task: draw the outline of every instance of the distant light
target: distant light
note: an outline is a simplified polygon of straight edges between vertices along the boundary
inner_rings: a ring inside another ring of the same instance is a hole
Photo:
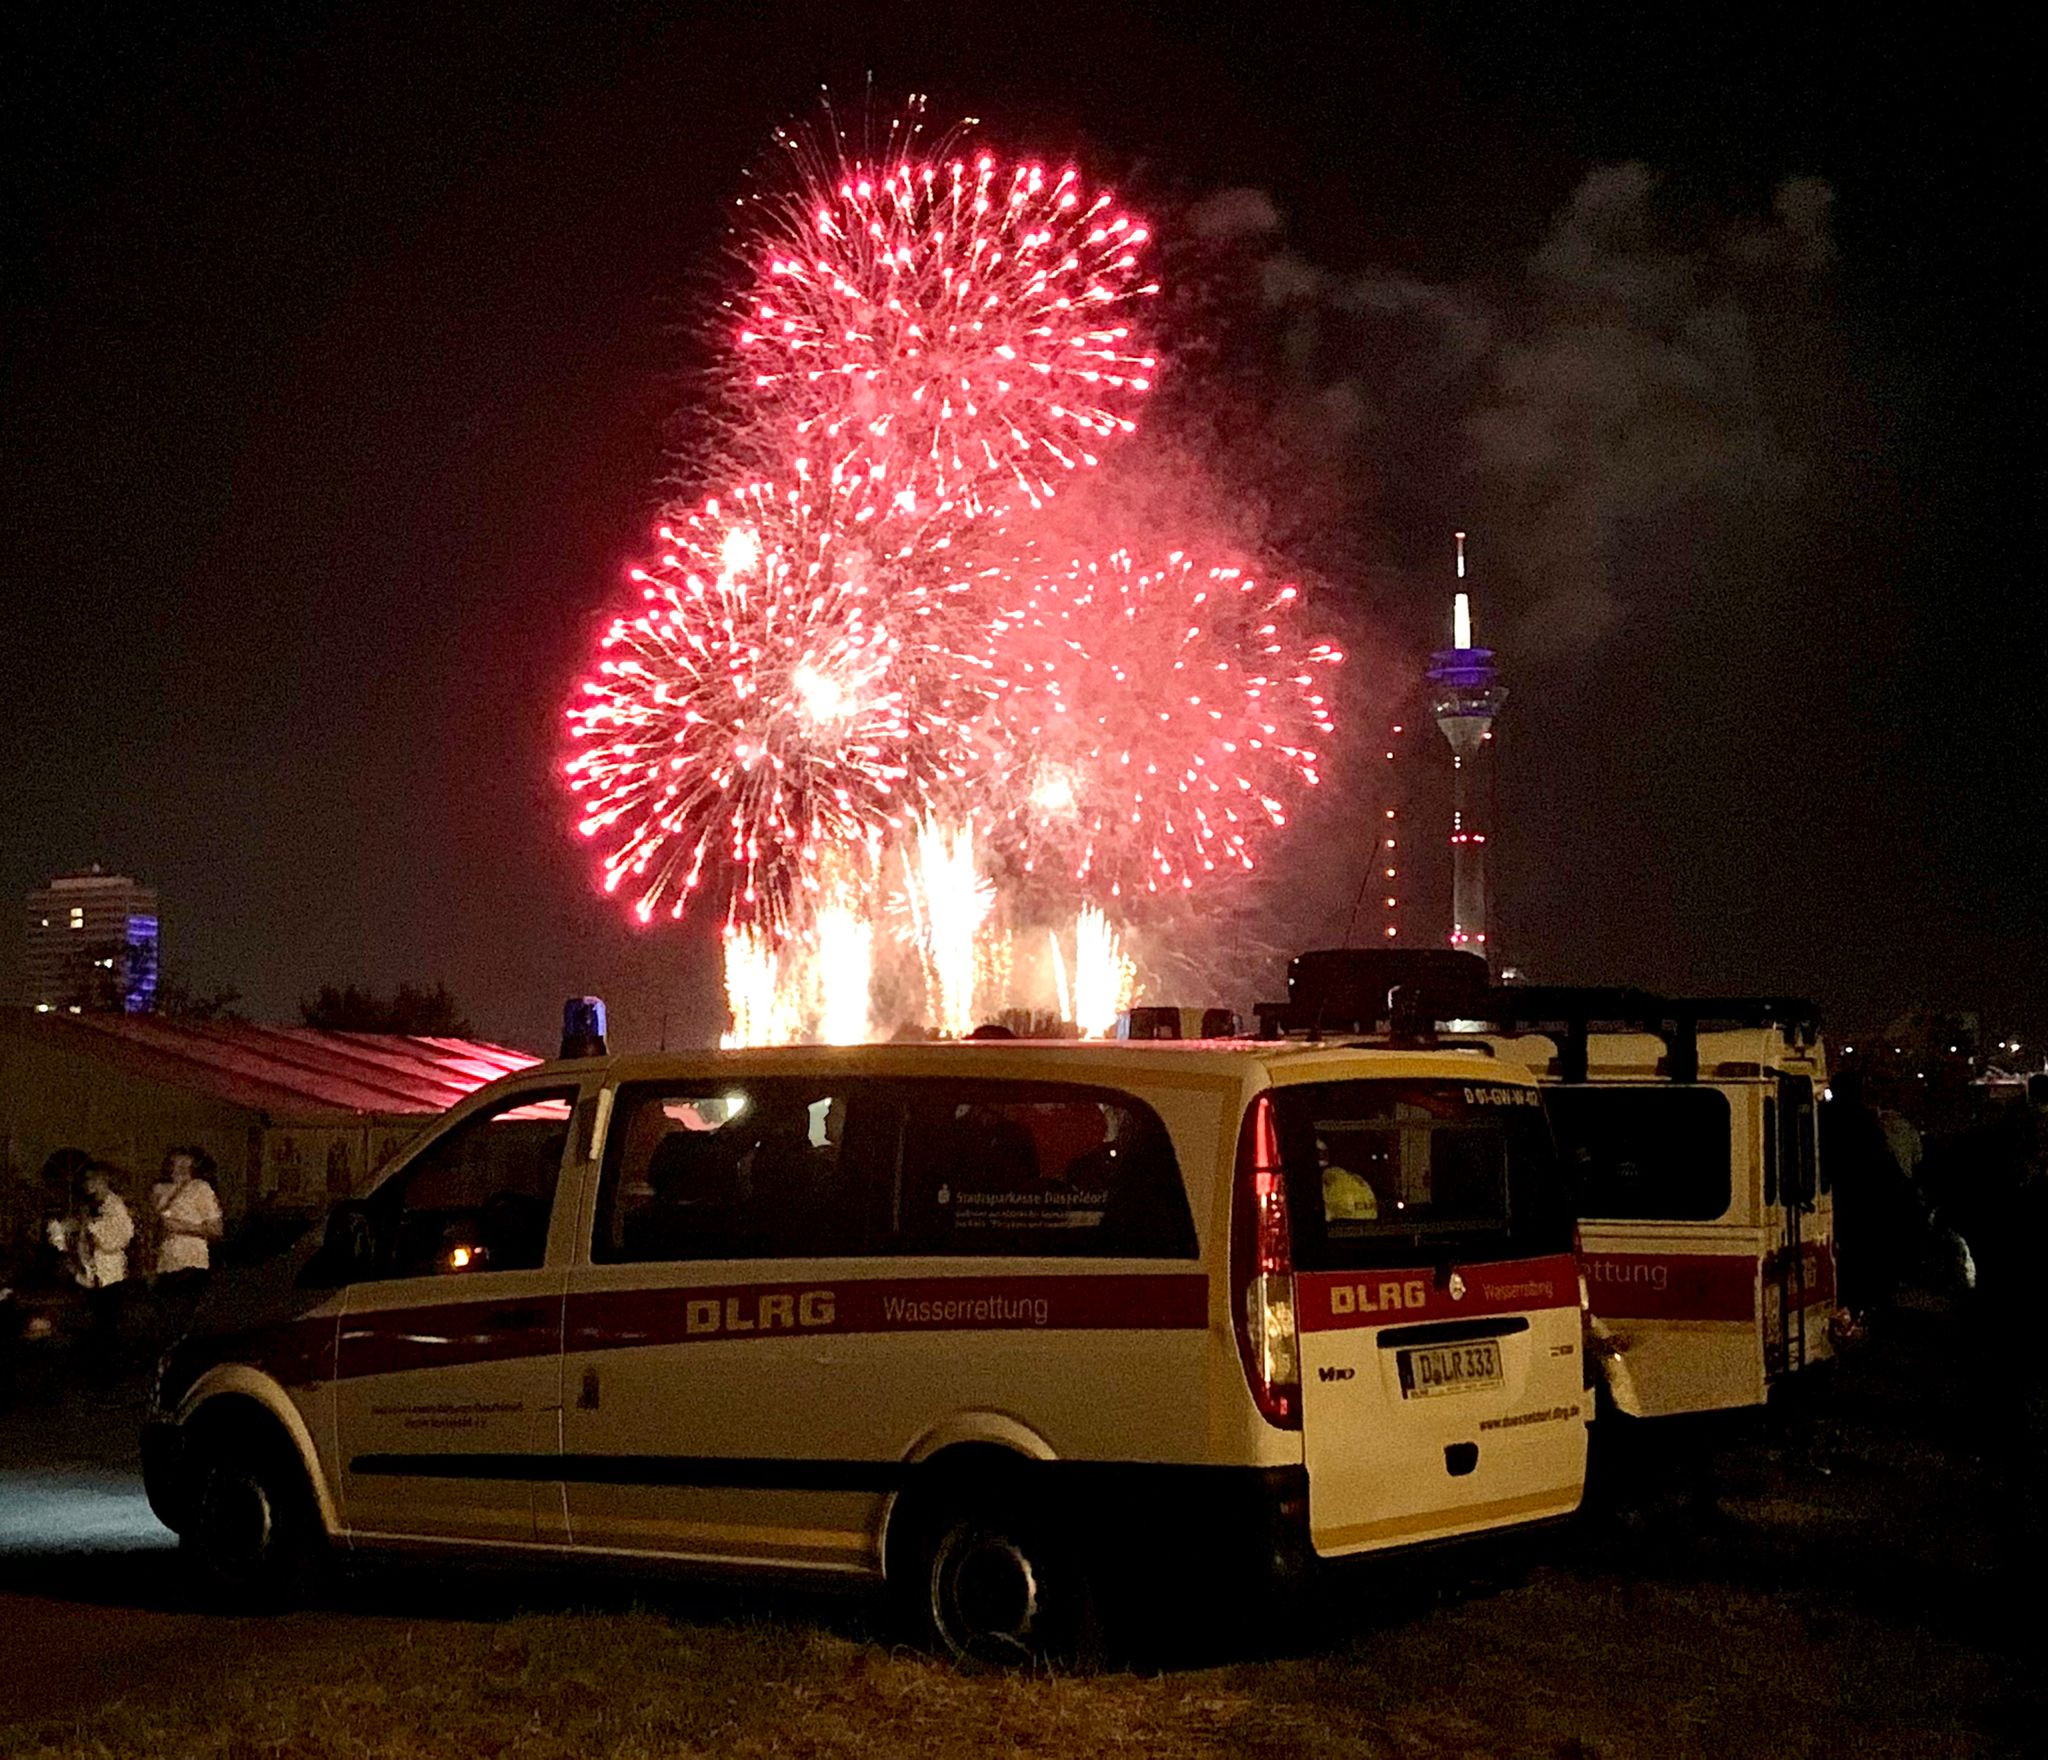
[[[1473,646],[1469,595],[1461,591],[1454,597],[1454,631],[1453,648],[1466,651]]]

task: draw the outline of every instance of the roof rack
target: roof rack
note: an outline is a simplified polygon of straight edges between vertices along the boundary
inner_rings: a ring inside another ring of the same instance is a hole
[[[1263,1038],[1388,1029],[1395,1038],[1433,1039],[1438,1025],[1456,1022],[1452,1030],[1469,1034],[1475,1022],[1505,1033],[1542,1030],[1558,1040],[1557,1072],[1564,1083],[1587,1080],[1589,1035],[1596,1027],[1646,1032],[1664,1039],[1664,1073],[1675,1083],[1699,1080],[1698,1035],[1702,1029],[1777,1027],[1790,1044],[1809,1043],[1818,1027],[1819,1011],[1807,1000],[1782,996],[1671,998],[1630,986],[1493,986],[1482,959],[1456,950],[1333,949],[1303,953],[1290,962],[1288,1002],[1255,1005]]]

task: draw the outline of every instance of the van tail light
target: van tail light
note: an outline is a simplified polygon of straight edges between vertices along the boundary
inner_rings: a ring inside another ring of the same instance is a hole
[[[1292,1254],[1286,1193],[1271,1095],[1262,1092],[1247,1111],[1240,1133],[1235,1174],[1231,1239],[1231,1301],[1240,1356],[1255,1403],[1266,1421],[1284,1430],[1301,1428],[1301,1397]]]

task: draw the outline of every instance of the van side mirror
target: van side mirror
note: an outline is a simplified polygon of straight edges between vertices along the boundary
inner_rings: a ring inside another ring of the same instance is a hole
[[[336,1203],[328,1212],[320,1245],[298,1279],[303,1287],[339,1288],[373,1274],[377,1260],[375,1224],[367,1205],[355,1199]]]

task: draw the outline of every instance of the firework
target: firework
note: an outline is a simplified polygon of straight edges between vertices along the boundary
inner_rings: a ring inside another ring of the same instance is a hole
[[[971,824],[922,821],[904,858],[906,890],[925,970],[931,1025],[945,1036],[962,1037],[973,1028],[978,937],[993,902],[993,888],[978,870]]]
[[[578,831],[599,848],[601,881],[641,919],[682,916],[702,893],[722,900],[731,1043],[858,1042],[922,991],[931,1027],[957,1036],[1049,975],[1062,1017],[1104,1035],[1133,998],[1135,963],[1124,939],[1147,901],[1198,894],[1208,876],[1247,869],[1317,771],[1331,725],[1323,671],[1342,657],[1294,631],[1297,593],[1179,549],[1132,552],[1133,519],[1092,511],[1104,545],[1068,562],[1090,495],[1045,504],[1135,424],[1159,363],[1149,332],[1148,228],[1075,172],[916,143],[917,126],[893,124],[881,148],[851,148],[834,125],[826,136],[782,138],[792,155],[770,190],[743,203],[736,250],[744,278],[729,302],[721,455],[766,479],[670,518],[658,558],[631,572],[638,601],[611,623],[568,719]],[[1207,529],[1218,520],[1214,497],[1158,462],[1135,473]],[[1143,531],[1182,531],[1141,493]]]
[[[766,936],[752,929],[729,929],[724,940],[724,985],[733,1026],[720,1040],[725,1048],[788,1043],[801,1031],[790,990],[784,985],[783,958]]]
[[[824,1044],[849,1045],[866,1042],[871,1032],[870,997],[874,966],[875,926],[861,902],[848,894],[829,900],[817,913],[813,962],[817,995],[816,1037]]]
[[[1005,584],[1007,602],[992,622],[989,743],[1001,754],[1004,786],[994,811],[996,842],[1022,873],[1107,900],[1187,890],[1217,870],[1249,870],[1260,835],[1286,825],[1288,796],[1318,781],[1319,748],[1333,729],[1322,673],[1343,658],[1329,643],[1304,644],[1287,629],[1299,594],[1293,586],[1267,587],[1241,569],[1201,566],[1180,550],[1147,567],[1119,549],[1100,562],[1076,563]]]
[[[859,518],[964,519],[1017,506],[1042,507],[1064,473],[1095,464],[1103,444],[1135,427],[1132,413],[1157,368],[1136,311],[1157,290],[1140,265],[1149,232],[1105,191],[1089,191],[1076,170],[1000,164],[992,154],[920,157],[903,148],[871,162],[789,136],[792,176],[784,193],[757,198],[739,250],[750,283],[740,301],[730,399],[749,425],[764,425],[801,475],[816,475],[857,497]]]
[[[666,548],[655,563],[632,571],[643,605],[608,628],[600,664],[567,717],[579,750],[564,766],[570,788],[580,797],[579,832],[607,844],[601,871],[606,891],[627,891],[642,922],[663,906],[677,918],[713,867],[730,878],[729,922],[780,936],[806,927],[816,899],[820,858],[877,849],[883,836],[912,817],[927,790],[964,775],[969,753],[949,712],[948,649],[933,635],[945,589],[920,589],[847,537],[834,501],[754,485],[660,530]]]
[[[1119,1014],[1132,1004],[1135,986],[1135,965],[1126,953],[1117,930],[1102,911],[1090,905],[1081,910],[1075,924],[1075,955],[1073,981],[1073,1021],[1084,1038],[1107,1038],[1115,1031]]]

